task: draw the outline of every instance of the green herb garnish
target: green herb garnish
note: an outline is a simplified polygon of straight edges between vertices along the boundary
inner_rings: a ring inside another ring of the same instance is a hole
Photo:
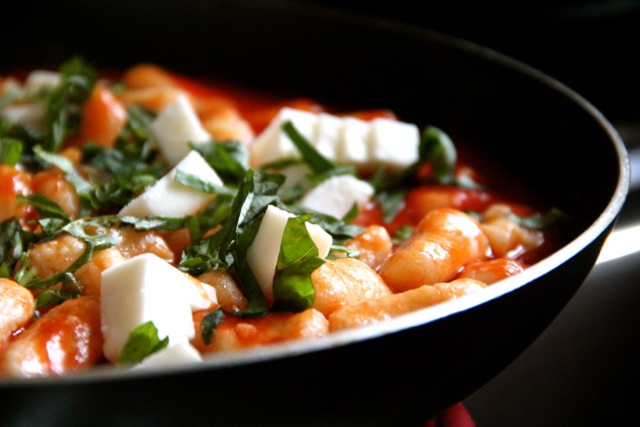
[[[168,346],[169,342],[168,336],[160,340],[158,330],[153,322],[149,321],[140,325],[131,331],[118,360],[119,365],[138,363],[150,355]]]

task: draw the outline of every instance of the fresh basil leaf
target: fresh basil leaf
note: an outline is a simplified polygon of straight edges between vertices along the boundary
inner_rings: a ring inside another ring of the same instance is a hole
[[[201,331],[203,342],[207,345],[211,343],[214,337],[215,330],[222,321],[224,317],[224,314],[221,308],[218,308],[213,311],[207,314],[203,319],[201,323]]]
[[[568,219],[568,215],[556,207],[549,209],[545,214],[537,214],[527,217],[523,217],[513,214],[509,214],[508,218],[523,227],[533,229],[545,229],[561,221],[564,221]]]
[[[123,348],[117,362],[119,365],[130,364],[134,364],[139,362],[150,355],[168,346],[169,342],[168,336],[160,340],[158,330],[152,321],[148,321],[133,329],[130,333],[128,339]]]
[[[282,125],[282,129],[296,147],[304,160],[307,163],[314,173],[319,174],[326,173],[337,168],[336,164],[320,154],[295,127],[291,121],[287,121]]]
[[[13,124],[9,123],[0,116],[0,139],[19,142],[21,146],[19,160],[15,163],[20,165],[25,170],[29,172],[35,173],[45,168],[46,165],[34,155],[34,147],[42,145],[45,138],[41,133],[28,126]],[[9,147],[10,153],[5,162],[11,164],[14,159],[15,153],[13,150],[17,151],[17,147]],[[7,148],[5,143],[5,150]]]
[[[128,203],[148,186],[153,184],[167,172],[164,164],[157,162],[158,154],[157,150],[151,149],[148,142],[131,142],[120,139],[115,148],[108,148],[89,143],[83,145],[83,163],[95,170],[93,181],[93,206],[98,207],[110,205],[121,207]]]
[[[76,57],[62,64],[60,68],[61,82],[49,95],[45,101],[45,105],[50,133],[43,146],[46,151],[54,153],[59,151],[66,138],[76,133],[81,121],[81,115],[82,105],[89,97],[97,80],[97,73],[80,58]]]
[[[121,151],[130,155],[134,153],[144,154],[144,150],[150,149],[149,138],[149,125],[155,117],[155,114],[140,106],[133,105],[127,107],[127,120],[124,128],[121,134],[116,141],[116,148]]]
[[[193,149],[199,152],[208,163],[216,172],[224,183],[231,186],[237,186],[241,184],[249,167],[249,153],[246,145],[242,143],[234,141],[227,141],[223,142],[211,141],[211,142],[192,146]]]
[[[274,305],[272,309],[299,312],[311,307],[315,298],[315,291],[311,278],[311,273],[326,262],[319,257],[318,249],[308,233],[305,224],[308,218],[304,217],[293,217],[288,220],[284,232],[273,282]]]
[[[452,183],[455,179],[455,168],[457,160],[457,151],[450,137],[442,130],[434,126],[429,126],[424,129],[419,147],[419,157],[429,162],[438,181],[442,183]]]
[[[0,223],[0,262],[2,266],[1,277],[10,277],[15,267],[21,259],[22,254],[26,252],[30,244],[36,241],[37,237],[35,233],[25,230],[23,228],[19,221],[15,219],[8,219]]]
[[[68,300],[72,299],[77,298],[77,294],[61,290],[52,289],[41,292],[37,297],[35,301],[35,308],[37,313],[44,308],[49,308],[60,304]]]
[[[183,253],[180,268],[193,275],[198,275],[208,270],[225,270],[235,263],[234,254],[239,237],[245,229],[249,225],[265,211],[268,205],[278,201],[277,192],[284,179],[281,175],[263,173],[249,169],[233,201],[228,219],[216,233],[186,248]]]
[[[21,141],[17,139],[4,137],[0,137],[0,163],[9,165],[14,166],[18,163],[21,157],[23,146]]]
[[[298,216],[306,216],[310,219],[308,221],[319,226],[333,237],[333,242],[337,245],[341,244],[353,238],[362,232],[364,228],[358,225],[350,224],[344,221],[331,216],[306,209],[298,205],[285,205],[282,208]]]
[[[32,195],[26,196],[18,195],[17,200],[20,202],[26,203],[34,207],[41,218],[53,218],[61,220],[68,223],[72,220],[67,213],[57,203],[40,193],[37,193]]]
[[[242,291],[248,302],[247,306],[234,314],[239,317],[257,317],[267,315],[269,308],[268,303],[260,285],[247,261],[247,251],[253,242],[262,222],[263,214],[259,218],[250,223],[238,237],[238,243],[234,250],[233,255],[235,262],[231,271],[236,279]]]
[[[86,210],[91,210],[96,207],[96,204],[92,194],[93,187],[90,182],[85,179],[76,169],[72,162],[67,158],[61,155],[51,153],[39,146],[34,147],[35,155],[44,162],[54,166],[61,170],[65,175],[66,180],[73,185],[78,195],[81,199]],[[81,214],[85,213],[89,212],[81,212]]]
[[[404,206],[406,191],[405,189],[394,189],[392,190],[377,192],[374,198],[380,206],[383,213],[383,219],[385,223],[391,222],[397,215]]]
[[[61,271],[46,278],[32,277],[33,270],[31,271],[29,276],[22,276],[20,280],[17,279],[20,284],[30,289],[45,289],[62,281],[69,275],[74,273],[79,268],[90,260],[93,254],[95,248],[93,244],[87,242],[85,249],[82,255],[69,266]]]
[[[203,179],[196,175],[190,174],[179,168],[176,172],[175,181],[198,191],[209,194],[214,194],[235,195],[235,191],[228,188],[223,185],[216,184],[212,182],[203,180]]]
[[[136,231],[149,231],[153,230],[162,231],[175,231],[186,227],[190,217],[152,217],[140,218],[129,216],[104,216],[104,225],[114,225],[118,223],[125,225],[134,227]]]
[[[399,244],[403,242],[409,238],[415,229],[415,228],[411,226],[406,225],[397,229],[393,234],[392,238],[392,242],[395,244]]]
[[[353,258],[358,259],[360,258],[360,253],[358,250],[354,250],[342,245],[332,245],[330,251],[329,255],[327,259],[333,259],[342,258],[345,256],[339,256],[336,254],[343,254],[349,258]]]

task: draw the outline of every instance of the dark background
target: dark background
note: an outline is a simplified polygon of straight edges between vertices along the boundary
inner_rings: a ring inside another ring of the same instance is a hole
[[[525,426],[623,426],[640,425],[636,407],[640,399],[638,384],[640,380],[640,252],[620,259],[598,264],[571,302],[538,340],[507,369],[463,402],[478,427]],[[640,145],[640,66],[638,62],[640,38],[640,2],[625,0],[598,1],[510,2],[409,2],[403,0],[379,3],[331,0],[310,1],[324,7],[338,8],[346,13],[360,13],[438,31],[488,47],[521,61],[555,78],[583,96],[604,114],[617,129],[635,159]],[[631,190],[615,231],[640,222],[640,189],[637,184],[639,174],[633,169]]]

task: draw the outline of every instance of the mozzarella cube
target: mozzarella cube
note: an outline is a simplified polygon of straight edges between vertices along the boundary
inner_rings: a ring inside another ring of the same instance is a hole
[[[103,350],[106,357],[113,362],[117,361],[120,354],[129,337],[130,332],[141,324],[152,321],[157,329],[160,339],[169,338],[169,346],[187,341],[195,336],[195,332],[189,298],[193,283],[185,274],[157,256],[149,253],[136,256],[103,271],[101,277],[101,326],[104,339]]]
[[[175,180],[176,175],[179,170],[198,177],[203,180],[218,185],[224,185],[217,174],[197,151],[193,150],[167,174],[121,209],[119,216],[132,216],[142,218],[150,216],[181,217],[194,214],[203,208],[214,198],[215,194],[204,193],[188,186],[181,184]]]
[[[368,164],[369,160],[369,151],[367,141],[370,129],[370,126],[368,122],[352,117],[346,117],[342,119],[343,125],[340,139],[337,144],[336,159],[339,163],[358,165]]]
[[[54,89],[60,84],[62,79],[60,74],[57,72],[45,70],[34,70],[27,75],[23,86],[27,93],[36,93],[44,89]]]
[[[371,129],[368,140],[370,161],[377,164],[385,164],[394,167],[406,167],[418,160],[418,149],[420,137],[419,131],[416,125],[388,119],[375,119],[370,123]]]
[[[217,303],[217,294],[215,289],[210,285],[201,282],[194,278],[190,278],[186,276],[190,283],[190,286],[183,286],[181,290],[192,311],[195,311],[207,309],[211,307],[212,303]]]
[[[203,127],[195,111],[185,95],[180,95],[162,110],[149,126],[151,136],[158,146],[163,155],[170,166],[176,166],[190,151],[189,143],[198,144],[207,142],[212,138],[209,134]]]
[[[273,302],[273,282],[283,236],[288,219],[294,215],[269,204],[253,242],[247,251],[247,261],[269,304]],[[319,257],[323,258],[327,256],[332,243],[332,237],[319,226],[307,223],[306,226],[310,236],[318,248]]]
[[[333,243],[332,236],[328,233],[320,226],[312,223],[306,222],[305,226],[310,237],[316,246],[318,250],[318,257],[324,259],[328,255],[330,250]]]
[[[166,347],[150,355],[144,359],[138,364],[133,367],[133,369],[154,369],[186,364],[202,362],[202,357],[198,350],[188,342],[180,342],[178,344]]]
[[[251,155],[251,161],[254,166],[260,166],[284,158],[299,158],[300,155],[298,150],[290,139],[282,129],[282,125],[289,120],[299,133],[309,141],[312,142],[317,121],[317,115],[306,111],[287,108],[283,108],[262,133],[254,139]]]
[[[335,160],[338,143],[340,139],[343,127],[343,120],[339,117],[324,113],[320,113],[317,117],[317,123],[315,132],[312,140],[312,144],[317,151],[326,158],[331,160]]]
[[[33,103],[18,104],[8,105],[0,110],[0,116],[4,117],[11,125],[21,125],[30,127],[38,131],[46,132],[46,123],[45,125],[46,112],[44,106],[40,103],[31,102]]]
[[[328,178],[312,189],[304,195],[300,202],[303,207],[341,219],[350,211],[354,204],[361,206],[370,200],[374,193],[373,187],[368,183],[350,175],[342,175]]]

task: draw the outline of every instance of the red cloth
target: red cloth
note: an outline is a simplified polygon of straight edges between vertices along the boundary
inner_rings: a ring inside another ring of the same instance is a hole
[[[428,420],[419,427],[475,427],[475,424],[468,412],[461,402],[442,411],[434,417]]]

